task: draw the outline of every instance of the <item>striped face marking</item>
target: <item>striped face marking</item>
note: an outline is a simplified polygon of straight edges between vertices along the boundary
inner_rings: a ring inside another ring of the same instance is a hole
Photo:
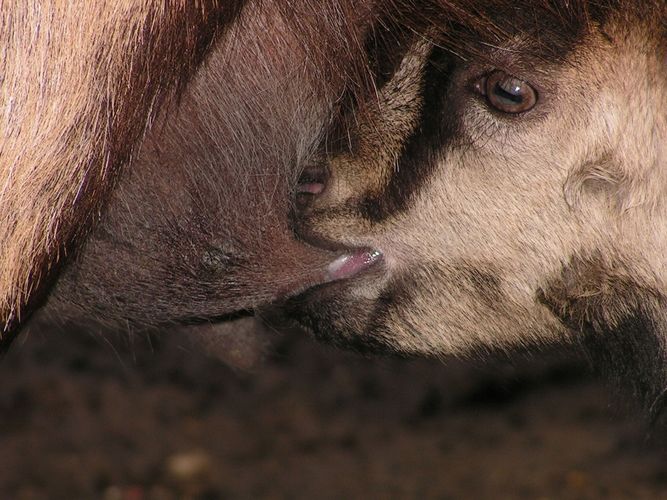
[[[655,217],[667,217],[662,195],[667,187],[664,160],[667,147],[667,82],[661,63],[665,45],[663,28],[627,11],[583,11],[569,18],[549,11],[543,2],[521,5],[523,19],[502,19],[503,12],[487,12],[497,30],[485,31],[483,20],[471,27],[460,20],[442,24],[452,30],[444,33],[432,25],[412,36],[397,36],[393,53],[386,45],[370,44],[401,57],[375,53],[370,59],[381,69],[376,88],[366,101],[358,99],[321,150],[321,169],[327,172],[326,186],[296,213],[294,226],[302,238],[316,245],[339,249],[374,249],[383,258],[367,272],[357,273],[355,257],[349,261],[353,272],[341,271],[340,280],[311,290],[286,305],[288,313],[319,337],[357,348],[437,355],[577,338],[576,321],[562,309],[570,306],[560,280],[573,256],[606,255],[603,268],[624,269],[622,299],[591,302],[590,307],[622,308],[636,290],[659,295],[667,291],[667,272],[660,249],[667,245],[667,222],[655,225]],[[603,287],[619,296],[604,275],[588,270],[588,274],[602,277],[584,290],[572,287],[573,293],[597,295]],[[595,318],[624,317],[624,324],[633,324],[624,315],[598,310]],[[558,300],[546,296],[544,290],[559,290]],[[347,259],[331,265],[347,270]],[[587,304],[578,303],[579,309],[592,313]],[[616,325],[605,325],[603,331],[616,331]]]

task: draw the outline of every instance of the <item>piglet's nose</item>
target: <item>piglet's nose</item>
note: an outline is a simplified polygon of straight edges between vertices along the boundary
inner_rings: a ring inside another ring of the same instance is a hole
[[[311,198],[324,192],[328,179],[328,174],[327,169],[323,166],[309,166],[304,169],[299,179],[296,190],[298,201],[306,202]]]

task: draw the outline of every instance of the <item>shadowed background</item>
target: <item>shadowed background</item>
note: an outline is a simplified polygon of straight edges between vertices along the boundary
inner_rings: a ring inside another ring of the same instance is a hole
[[[0,394],[0,498],[209,499],[236,498],[648,498],[658,498],[667,491],[667,473],[657,440],[648,446],[645,429],[580,362],[564,361],[562,356],[549,355],[511,365],[498,361],[481,368],[453,360],[445,362],[366,358],[333,350],[298,335],[275,336],[268,359],[252,373],[237,373],[203,353],[203,348],[176,333],[139,338],[106,338],[76,331],[60,334],[38,329],[22,339],[0,365],[3,384]]]

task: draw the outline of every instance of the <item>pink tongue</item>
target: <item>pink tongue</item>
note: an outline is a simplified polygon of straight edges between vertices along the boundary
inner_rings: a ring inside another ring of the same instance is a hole
[[[343,279],[352,277],[369,268],[382,258],[382,253],[376,250],[362,250],[360,249],[351,254],[343,255],[330,264],[328,268],[328,279],[331,281]]]

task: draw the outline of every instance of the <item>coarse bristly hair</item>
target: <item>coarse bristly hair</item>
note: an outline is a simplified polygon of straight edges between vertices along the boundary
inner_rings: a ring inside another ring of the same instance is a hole
[[[65,271],[50,299],[59,316],[86,316],[111,325],[130,325],[134,328],[177,322],[205,322],[241,310],[253,308],[320,282],[335,254],[297,241],[288,220],[295,184],[329,120],[329,109],[347,89],[362,86],[367,74],[361,42],[368,25],[362,9],[351,2],[325,0],[316,2],[249,3],[235,25],[210,53],[207,60],[182,94],[178,105],[163,109],[154,122],[130,168],[121,179],[97,231],[93,232],[84,250]]]
[[[110,1],[38,2],[30,1],[2,2],[0,6],[0,38],[2,46],[0,97],[3,106],[0,133],[0,329],[6,337],[22,321],[27,305],[46,286],[57,265],[85,236],[88,228],[107,198],[121,165],[127,162],[153,110],[185,83],[218,35],[240,10],[242,0],[132,0]]]

